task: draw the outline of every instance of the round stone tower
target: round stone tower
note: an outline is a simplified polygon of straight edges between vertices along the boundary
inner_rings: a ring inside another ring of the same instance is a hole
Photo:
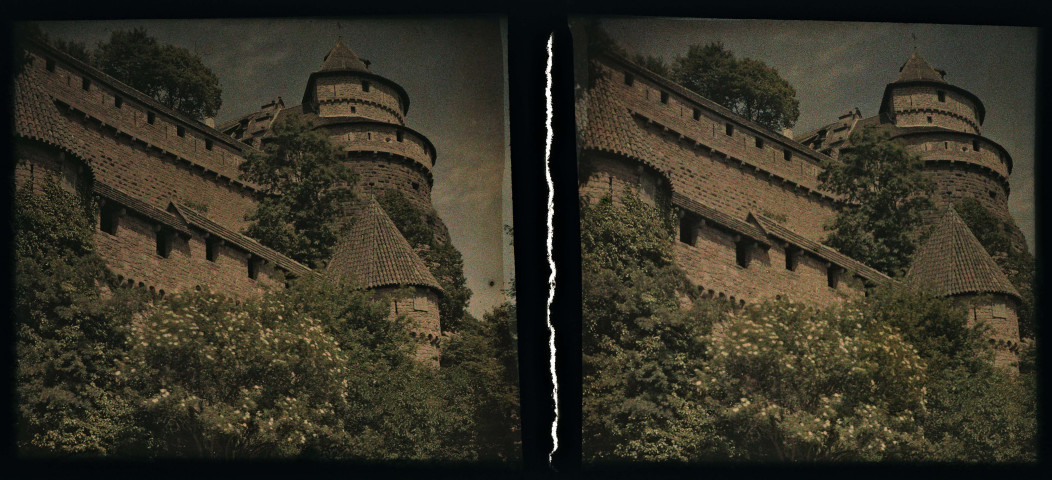
[[[977,199],[990,211],[1007,222],[1011,220],[1007,205],[1009,190],[1008,179],[1012,169],[1012,158],[1002,146],[983,136],[981,128],[985,117],[985,107],[979,98],[967,90],[949,83],[945,79],[946,71],[934,69],[915,51],[901,68],[897,80],[887,85],[880,108],[880,123],[895,125],[895,136],[903,141],[907,149],[921,157],[925,164],[925,169],[936,187],[935,203],[940,206],[955,203],[969,197]]]
[[[359,176],[359,189],[364,193],[380,196],[385,190],[394,189],[402,191],[411,202],[423,209],[431,209],[432,168],[436,158],[435,148],[425,136],[405,126],[405,116],[408,112],[409,98],[404,89],[396,83],[370,71],[368,61],[361,59],[342,42],[338,41],[334,48],[326,55],[320,69],[310,75],[302,101],[301,114],[311,121],[345,152],[347,160]]]

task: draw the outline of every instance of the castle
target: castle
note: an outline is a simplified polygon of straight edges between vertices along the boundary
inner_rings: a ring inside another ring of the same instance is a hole
[[[1012,158],[1004,148],[980,133],[986,108],[975,95],[944,80],[945,72],[934,69],[915,52],[901,68],[898,78],[886,87],[878,115],[866,118],[856,109],[823,128],[792,138],[775,132],[609,51],[592,57],[592,86],[578,103],[579,194],[593,201],[609,194],[616,202],[627,187],[647,203],[672,205],[680,221],[674,251],[676,262],[706,297],[725,298],[737,306],[782,297],[822,307],[865,295],[868,288],[893,279],[821,243],[842,200],[821,188],[818,178],[824,162],[836,159],[849,144],[851,132],[869,125],[882,125],[923,161],[925,175],[936,184],[935,209],[926,216],[930,234],[915,254],[905,281],[960,300],[969,310],[972,322],[982,321],[992,327],[989,342],[995,346],[995,364],[1010,368],[1019,351],[1018,311],[1022,297],[951,206],[963,198],[975,198],[996,215],[1009,220],[1007,205]]]
[[[421,339],[417,359],[436,365],[444,338],[438,305],[444,289],[374,198],[388,189],[400,190],[415,206],[430,208],[436,150],[427,137],[405,126],[410,97],[397,83],[371,72],[368,65],[340,40],[325,57],[319,70],[309,75],[301,104],[287,108],[280,97],[263,104],[260,110],[216,127],[210,119],[200,122],[168,107],[96,69],[44,43],[30,40],[26,48],[28,62],[14,82],[15,185],[37,189],[48,179],[98,201],[96,244],[98,253],[126,287],[144,288],[160,296],[205,287],[240,299],[287,286],[289,280],[319,272],[392,300],[392,315],[405,315],[412,321],[411,334]],[[322,273],[314,270],[241,234],[263,194],[259,186],[239,179],[239,164],[266,141],[276,122],[293,117],[310,122],[337,145],[359,178],[357,205],[344,209],[352,224]],[[442,240],[450,239],[440,219],[433,227]]]

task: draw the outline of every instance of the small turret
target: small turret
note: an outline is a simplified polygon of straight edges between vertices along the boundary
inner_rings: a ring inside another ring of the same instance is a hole
[[[912,54],[900,68],[898,78],[886,87],[879,113],[884,123],[891,123],[899,127],[936,127],[978,135],[985,116],[985,108],[981,101],[971,92],[949,83],[945,80],[946,72],[940,69],[935,69],[914,50]]]

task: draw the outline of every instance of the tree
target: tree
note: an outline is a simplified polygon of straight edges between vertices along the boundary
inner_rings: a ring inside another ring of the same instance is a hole
[[[125,347],[124,329],[143,301],[133,291],[113,290],[109,299],[101,298],[98,284],[113,280],[94,250],[93,208],[76,195],[65,191],[52,182],[46,182],[39,193],[23,186],[15,195],[15,274],[14,309],[16,344],[17,441],[20,453],[29,455],[107,454],[135,447],[142,433],[133,420],[133,408],[114,386],[119,372],[116,365]]]
[[[260,186],[264,195],[255,211],[246,218],[251,222],[244,233],[265,245],[311,267],[320,268],[329,260],[342,232],[350,225],[343,221],[343,209],[354,197],[351,187],[357,179],[340,157],[338,151],[322,133],[314,130],[311,124],[297,120],[287,120],[275,124],[271,135],[264,144],[262,152],[251,152],[239,167],[243,178]]]
[[[794,88],[773,68],[757,60],[746,58],[738,59],[720,43],[716,42],[705,45],[691,45],[685,55],[673,59],[671,71],[672,79],[696,93],[772,130],[779,131],[784,128],[792,128],[799,116],[799,102]]]
[[[673,263],[672,246],[674,219],[665,207],[650,207],[627,189],[620,206],[606,196],[593,204],[581,201],[582,260],[583,417],[584,453],[586,460],[687,460],[718,457],[724,449],[723,441],[713,434],[710,415],[702,408],[692,382],[694,374],[703,367],[706,358],[704,337],[720,314],[719,308],[701,303],[692,308],[681,308],[681,298],[690,292],[684,273]]]
[[[902,275],[908,267],[916,247],[916,230],[921,224],[923,211],[931,208],[929,197],[932,191],[931,183],[923,176],[920,157],[909,154],[901,143],[892,139],[887,131],[876,127],[868,127],[851,135],[851,149],[845,149],[837,160],[828,160],[818,178],[823,188],[842,197],[842,204],[830,226],[831,232],[826,240],[827,244],[845,254],[889,275]]]
[[[667,77],[670,73],[669,65],[663,58],[659,56],[645,55],[637,54],[633,59],[634,62],[643,67],[659,75]]]
[[[739,457],[752,460],[804,461],[909,459],[924,442],[919,420],[924,412],[925,367],[912,346],[893,329],[856,308],[834,308],[820,311],[798,304],[780,301],[763,304],[731,319],[722,334],[710,336],[711,360],[704,368],[699,386],[712,401],[722,432],[732,440]]]
[[[457,331],[462,321],[468,317],[467,306],[473,292],[466,286],[466,278],[463,272],[463,262],[462,255],[450,241],[443,239],[436,233],[442,222],[433,208],[423,209],[413,204],[400,190],[388,189],[376,199],[405,238],[431,270],[444,292],[439,301],[439,310],[443,331]]]
[[[165,105],[196,119],[215,116],[222,104],[220,84],[217,77],[198,57],[185,48],[160,44],[141,27],[130,31],[114,31],[108,41],[99,43],[92,55],[94,66],[134,88],[156,99]]]

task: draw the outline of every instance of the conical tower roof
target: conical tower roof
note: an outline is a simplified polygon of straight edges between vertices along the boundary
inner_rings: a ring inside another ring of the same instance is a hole
[[[935,69],[920,56],[915,49],[912,54],[900,68],[900,73],[896,82],[930,81],[946,83],[944,79],[945,71]]]
[[[915,255],[907,277],[907,283],[931,289],[935,294],[948,296],[962,294],[1003,293],[1020,299],[1020,294],[1010,282],[1004,273],[991,257],[954,209],[950,207],[932,229],[928,238]]]
[[[351,71],[368,72],[368,67],[366,62],[361,59],[340,39],[329,53],[325,57],[320,71]]]
[[[411,285],[430,287],[439,291],[443,291],[435,278],[376,200],[371,196],[358,204],[352,217],[354,223],[342,240],[327,268],[328,273],[341,280],[349,281],[359,288],[372,288],[384,286]]]

